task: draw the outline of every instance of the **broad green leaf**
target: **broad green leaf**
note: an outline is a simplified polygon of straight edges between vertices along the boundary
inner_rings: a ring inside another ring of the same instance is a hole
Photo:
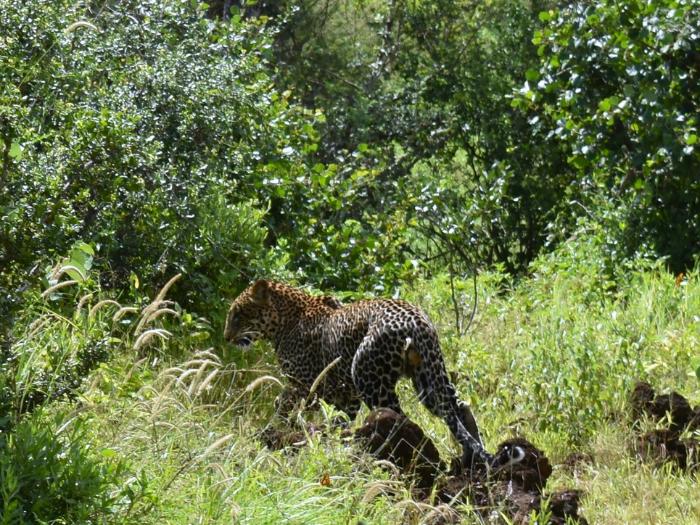
[[[22,158],[23,150],[22,146],[18,143],[16,142],[12,142],[9,152],[9,156],[14,159],[19,161]]]

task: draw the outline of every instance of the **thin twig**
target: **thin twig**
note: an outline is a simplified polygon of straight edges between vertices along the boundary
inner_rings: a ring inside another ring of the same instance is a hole
[[[464,333],[468,332],[470,328],[475,317],[477,306],[478,297],[477,282],[477,273],[475,269],[474,270],[473,275],[474,295],[472,311],[470,317],[469,321],[465,329],[464,328]]]
[[[454,270],[452,260],[450,256],[449,267],[449,277],[451,296],[455,317],[456,326],[458,334],[462,335],[461,322],[461,309],[459,306],[456,296],[454,284]]]

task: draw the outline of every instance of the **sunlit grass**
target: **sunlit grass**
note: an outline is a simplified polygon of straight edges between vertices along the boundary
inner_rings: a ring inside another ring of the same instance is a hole
[[[59,315],[45,302],[26,312],[25,327],[15,344],[14,380],[28,392],[40,387],[50,401],[61,376],[41,371],[72,370],[97,340],[109,348],[81,371],[77,402],[45,403],[54,416],[81,422],[81,439],[100,457],[119,466],[119,481],[109,489],[114,499],[109,515],[113,523],[419,523],[446,509],[412,499],[410,488],[389,469],[382,468],[335,428],[309,437],[299,450],[268,451],[260,440],[260,431],[275,420],[273,401],[283,381],[269,347],[260,345],[244,356],[220,344],[220,337],[203,321],[167,301],[164,292],[136,307],[82,291],[74,292],[75,312]],[[583,489],[582,514],[592,523],[698,523],[697,478],[668,468],[642,464],[632,453],[633,436],[627,412],[628,391],[637,379],[647,379],[660,390],[673,388],[687,396],[693,405],[700,404],[698,381],[700,322],[700,287],[695,273],[680,280],[649,264],[615,287],[570,254],[556,253],[534,264],[532,276],[515,284],[494,273],[479,277],[477,313],[467,333],[458,334],[447,277],[438,277],[405,290],[405,297],[426,309],[438,327],[447,364],[462,398],[471,403],[489,450],[513,435],[524,435],[545,452],[556,467],[548,487]],[[460,452],[444,423],[420,405],[409,381],[403,380],[398,389],[404,410],[432,437],[446,463]],[[334,415],[332,406],[324,410],[299,412],[295,417],[325,428]],[[471,283],[458,281],[456,290],[467,313],[473,301]],[[573,452],[585,453],[593,459],[571,469],[559,465]],[[483,519],[461,507],[464,523],[483,523]],[[353,425],[358,426],[368,411],[364,408]],[[74,284],[53,292],[66,295]]]

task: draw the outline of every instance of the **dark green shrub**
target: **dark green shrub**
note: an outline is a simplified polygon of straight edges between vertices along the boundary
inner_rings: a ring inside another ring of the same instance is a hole
[[[0,523],[7,524],[54,523],[101,523],[113,512],[118,493],[117,486],[121,466],[95,454],[90,448],[86,435],[88,428],[80,418],[73,418],[69,421],[58,418],[52,419],[37,411],[20,422],[10,434],[3,432],[0,437]]]
[[[304,105],[324,108],[327,121],[321,128],[321,158],[342,166],[340,178],[352,177],[357,169],[375,174],[370,184],[362,189],[362,200],[349,200],[342,215],[360,223],[363,230],[396,239],[396,223],[403,224],[398,249],[392,251],[406,267],[421,261],[430,261],[432,269],[441,270],[448,262],[441,254],[454,253],[460,266],[502,264],[510,271],[521,272],[547,241],[547,226],[564,207],[569,177],[558,168],[566,160],[553,148],[524,140],[530,129],[525,115],[511,107],[510,95],[537,61],[536,48],[530,40],[539,22],[536,14],[548,3],[501,0],[493,2],[443,1],[372,3],[327,1],[301,3],[286,16],[275,20],[281,27],[276,39],[277,53],[285,64],[277,80],[295,86]],[[381,225],[367,218],[376,214],[401,218]],[[468,257],[461,257],[453,246],[461,245]],[[423,242],[414,242],[416,225]]]
[[[574,184],[573,197],[597,214],[596,194],[602,194],[622,209],[617,226],[620,231],[621,250],[629,254],[648,244],[658,255],[669,256],[669,264],[677,272],[689,267],[700,247],[697,232],[700,224],[700,149],[697,144],[700,95],[697,87],[700,82],[700,4],[695,0],[632,1],[622,2],[601,0],[593,2],[574,2],[560,9],[541,12],[543,28],[535,33],[534,42],[538,47],[540,66],[527,72],[527,81],[514,103],[528,109],[535,140],[546,140],[554,147],[565,147]]]
[[[2,107],[0,134],[7,144],[0,177],[0,260],[8,289],[36,276],[26,276],[39,254],[51,260],[80,238],[97,247],[96,262],[102,266],[107,284],[123,287],[132,271],[148,283],[164,282],[174,272],[184,268],[196,282],[228,272],[230,280],[239,283],[266,268],[261,224],[268,201],[275,193],[275,185],[266,178],[265,166],[275,161],[302,165],[305,146],[316,139],[308,117],[275,90],[270,77],[268,32],[258,21],[219,23],[208,20],[196,2],[148,0],[120,2],[95,8],[72,2],[8,2],[0,14],[0,31],[9,45],[1,47]],[[210,300],[210,287],[194,291],[194,305]],[[228,229],[216,238],[206,236],[220,218]],[[225,217],[240,213],[244,217],[235,225]]]

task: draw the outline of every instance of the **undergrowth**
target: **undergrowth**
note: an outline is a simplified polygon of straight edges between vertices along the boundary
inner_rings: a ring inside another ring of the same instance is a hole
[[[88,283],[71,283],[36,296],[18,319],[2,369],[3,409],[0,466],[0,498],[6,523],[420,523],[442,510],[412,499],[409,487],[391,470],[360,451],[338,429],[305,436],[306,446],[294,451],[270,451],[262,444],[261,431],[274,420],[273,403],[283,381],[269,347],[259,343],[245,353],[222,345],[219,328],[167,300],[168,289],[178,283],[174,278],[154,298],[140,297],[125,305]],[[629,390],[637,379],[648,380],[660,390],[676,389],[699,405],[700,289],[697,272],[677,277],[666,272],[662,262],[639,261],[614,273],[600,264],[602,249],[590,236],[571,240],[530,267],[530,276],[517,282],[498,272],[480,274],[475,298],[470,280],[456,281],[454,298],[448,276],[439,276],[404,289],[404,297],[424,307],[438,327],[448,367],[462,397],[471,403],[490,451],[512,435],[526,435],[558,465],[572,452],[584,452],[594,459],[573,471],[557,466],[550,486],[583,488],[582,514],[595,523],[697,523],[700,513],[694,494],[697,480],[693,475],[641,463],[634,457],[627,403]],[[459,453],[445,425],[421,407],[406,380],[398,388],[407,413],[428,433],[446,461]],[[338,416],[330,405],[297,414],[303,421],[322,427]],[[478,306],[472,323],[464,334],[455,322],[454,306],[464,308],[459,317],[466,319],[475,299]],[[479,523],[481,519],[464,507],[465,523]]]

